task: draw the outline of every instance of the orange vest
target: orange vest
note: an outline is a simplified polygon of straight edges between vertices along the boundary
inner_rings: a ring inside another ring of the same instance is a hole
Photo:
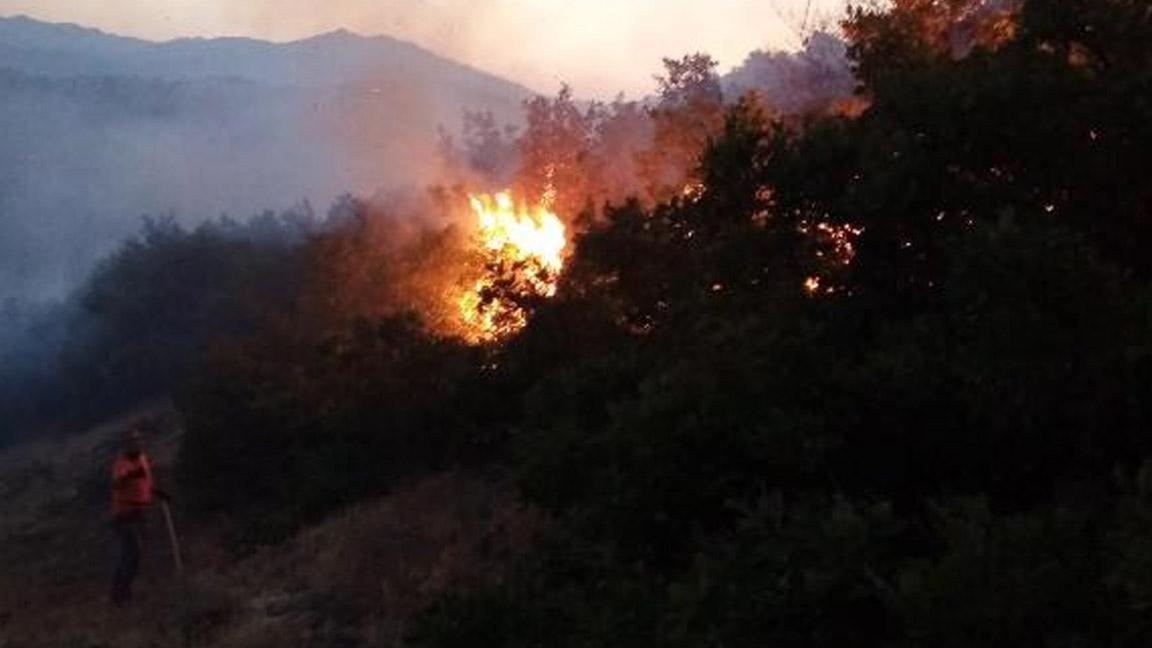
[[[142,453],[135,459],[131,459],[123,455],[117,457],[112,468],[113,485],[112,490],[112,515],[119,515],[142,510],[151,506],[153,498],[153,480],[150,465],[146,456]],[[118,481],[124,476],[138,469],[143,468],[143,474],[123,481]]]

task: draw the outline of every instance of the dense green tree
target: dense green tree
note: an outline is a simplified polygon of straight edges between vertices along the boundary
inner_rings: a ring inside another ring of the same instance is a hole
[[[868,110],[857,118],[824,117],[799,127],[772,122],[751,98],[730,108],[699,159],[700,188],[651,207],[635,202],[613,208],[581,238],[558,299],[542,306],[529,328],[503,351],[502,366],[529,377],[510,456],[525,496],[555,517],[550,534],[504,584],[463,589],[432,608],[412,638],[422,645],[1125,645],[1144,642],[1148,548],[1145,503],[1150,347],[1146,184],[1136,177],[1146,167],[1149,31],[1147,3],[1094,0],[1072,3],[1038,1],[1015,4],[896,2],[890,8],[855,11],[847,25]]]

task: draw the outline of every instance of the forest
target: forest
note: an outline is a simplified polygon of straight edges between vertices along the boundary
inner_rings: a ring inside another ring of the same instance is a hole
[[[841,25],[857,87],[786,111],[753,92],[727,96],[707,54],[666,60],[657,101],[580,104],[569,89],[527,102],[523,130],[504,129],[488,115],[472,114],[461,141],[445,140],[446,181],[419,195],[374,201],[347,196],[322,217],[310,209],[186,229],[157,219],[101,265],[58,317],[9,307],[0,316],[58,323],[26,329],[48,340],[54,371],[26,362],[37,400],[0,385],[4,420],[65,427],[97,420],[142,399],[172,393],[186,430],[178,459],[178,495],[199,517],[231,520],[238,552],[275,542],[354,503],[387,494],[416,478],[452,469],[505,485],[543,521],[528,547],[504,558],[499,576],[455,581],[419,613],[405,640],[415,646],[1142,646],[1152,641],[1152,260],[1152,5],[1146,0],[895,0],[885,7],[855,7]],[[533,196],[548,193],[572,240],[552,295],[524,289],[517,265],[472,258],[466,228],[424,215],[451,213],[475,185]],[[452,334],[439,295],[463,262],[495,275],[479,299],[511,303],[524,321],[481,342]]]

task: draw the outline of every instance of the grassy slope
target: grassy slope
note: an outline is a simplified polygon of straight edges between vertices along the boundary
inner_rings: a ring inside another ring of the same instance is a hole
[[[136,605],[128,610],[113,610],[106,601],[106,583],[114,552],[108,530],[106,465],[115,451],[116,432],[128,421],[125,417],[68,439],[30,443],[0,455],[0,648],[32,646],[93,647],[182,646],[187,635],[193,645],[232,646],[335,645],[400,645],[409,619],[431,596],[457,580],[497,578],[508,558],[522,550],[540,524],[536,516],[521,507],[506,489],[473,477],[456,474],[432,475],[401,489],[388,498],[347,509],[286,543],[237,558],[224,549],[224,524],[179,520],[189,581],[183,587],[175,579],[161,516],[154,515]],[[149,445],[160,482],[169,474],[181,432],[174,416],[162,407],[142,412],[160,419],[161,431]]]

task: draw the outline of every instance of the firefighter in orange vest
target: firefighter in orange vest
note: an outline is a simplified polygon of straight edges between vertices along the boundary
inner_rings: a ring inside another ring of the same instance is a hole
[[[144,451],[144,438],[141,426],[137,424],[128,430],[123,439],[123,446],[112,466],[112,496],[111,501],[112,525],[118,546],[118,558],[113,574],[111,588],[111,602],[117,606],[123,606],[131,600],[131,587],[141,560],[146,511],[151,508],[156,498],[168,501],[168,495],[155,487],[150,462]]]

